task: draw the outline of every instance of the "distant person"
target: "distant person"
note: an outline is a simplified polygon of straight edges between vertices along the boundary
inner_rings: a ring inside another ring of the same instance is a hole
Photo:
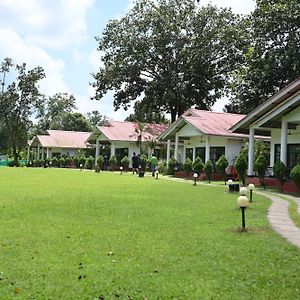
[[[158,160],[157,158],[153,153],[150,159],[150,164],[152,175],[153,176],[155,176],[155,172],[158,165]]]
[[[134,175],[136,171],[136,175],[138,173],[139,165],[140,161],[139,156],[137,156],[135,152],[133,152],[132,161],[132,170]]]

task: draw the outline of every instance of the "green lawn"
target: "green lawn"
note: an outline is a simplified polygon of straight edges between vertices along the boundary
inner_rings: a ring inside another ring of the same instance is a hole
[[[300,299],[300,251],[271,230],[266,218],[266,211],[271,201],[254,194],[254,203],[246,212],[246,225],[250,228],[246,234],[237,230],[241,222],[241,213],[236,207],[237,194],[228,194],[225,186],[212,187],[205,185],[192,186],[192,182],[185,184],[161,179],[156,180],[149,176],[141,178],[128,174],[97,173],[88,171],[50,169],[0,168],[0,299],[214,299]]]

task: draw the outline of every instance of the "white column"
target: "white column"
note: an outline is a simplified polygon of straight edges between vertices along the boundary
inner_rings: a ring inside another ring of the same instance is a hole
[[[254,128],[250,126],[249,133],[248,153],[248,176],[253,176],[254,174],[253,168],[254,164],[254,150],[255,146],[254,133]]]
[[[281,134],[281,143],[280,154],[280,158],[281,162],[283,162],[286,166],[287,164],[287,143],[288,129],[288,125],[287,121],[286,121],[282,119]]]
[[[37,151],[37,160],[41,159],[40,158],[40,147],[38,144]]]
[[[171,146],[171,142],[168,138],[167,143],[167,158],[166,156],[167,163],[167,165],[170,159],[170,152]]]
[[[111,156],[115,156],[115,146],[114,142],[111,142]]]
[[[41,155],[41,159],[44,160],[44,148],[42,148],[41,151],[42,151]]]
[[[210,137],[208,136],[206,136],[205,152],[205,164],[210,158]]]
[[[30,159],[30,145],[28,145],[28,149],[27,152],[28,150],[27,155],[27,161],[31,160]]]
[[[179,137],[177,132],[175,135],[175,146],[174,157],[177,161],[178,159],[178,151]]]
[[[50,153],[49,148],[46,148],[46,157],[47,159],[50,158]]]
[[[99,146],[99,141],[97,137],[96,142],[96,146],[95,161],[95,166],[97,164],[97,160],[99,156],[100,151]]]
[[[193,147],[193,163],[195,161],[196,157],[196,147]]]
[[[187,146],[186,148],[186,143],[184,143],[183,148],[183,163],[185,161],[186,157],[186,150]]]

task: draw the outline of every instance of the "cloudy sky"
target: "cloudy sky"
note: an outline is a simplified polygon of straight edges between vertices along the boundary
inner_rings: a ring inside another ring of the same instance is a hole
[[[40,83],[41,91],[47,95],[52,95],[57,92],[67,92],[72,94],[76,97],[78,110],[83,113],[93,110],[97,110],[114,120],[123,120],[130,112],[121,110],[114,112],[111,92],[100,101],[91,101],[90,96],[94,94],[89,84],[92,79],[91,73],[96,71],[101,62],[97,50],[97,43],[94,37],[100,35],[108,20],[120,17],[126,13],[132,4],[133,0],[50,0],[0,0],[0,62],[6,57],[11,57],[15,63],[27,62],[28,67],[43,66],[47,77]],[[255,8],[255,0],[200,0],[201,6],[211,2],[216,5],[230,7],[237,13],[248,13]],[[222,111],[225,100],[219,102],[214,106],[214,110]]]

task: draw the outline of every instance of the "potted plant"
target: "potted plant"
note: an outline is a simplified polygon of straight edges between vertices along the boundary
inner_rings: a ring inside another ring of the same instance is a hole
[[[171,157],[168,163],[167,170],[167,174],[170,175],[174,175],[175,171],[175,167],[176,167],[178,162],[177,161],[174,157]]]
[[[287,169],[286,165],[282,162],[277,160],[273,167],[274,176],[277,178],[280,183],[280,190],[282,193],[283,189],[283,185],[286,180],[287,173]]]
[[[294,182],[298,188],[300,192],[300,164],[297,164],[297,165],[293,167],[290,173],[290,176],[291,178]]]
[[[140,167],[141,167],[139,171],[139,177],[144,177],[145,172],[147,164],[148,164],[148,159],[146,155],[142,155],[140,159]]]
[[[235,167],[237,171],[239,178],[242,183],[243,187],[245,185],[245,181],[246,173],[248,166],[247,160],[243,152],[241,152],[237,158],[235,162]]]
[[[112,172],[117,164],[117,160],[115,156],[111,156],[109,160],[109,164],[111,168]]]
[[[192,171],[193,167],[192,168],[193,164],[190,158],[187,158],[184,163],[183,166],[184,172],[185,172],[188,177]]]
[[[130,161],[128,157],[129,156],[124,156],[121,161],[121,164],[124,170],[125,171],[127,172],[129,167]]]
[[[267,169],[268,165],[268,162],[265,156],[266,155],[260,154],[257,158],[254,163],[254,170],[257,174],[259,178],[260,183],[265,189],[265,173]]]
[[[218,160],[216,163],[216,169],[218,173],[219,173],[222,179],[225,183],[226,186],[226,169],[228,166],[228,161],[226,157],[224,156],[226,155],[222,155]]]
[[[208,160],[205,164],[204,167],[204,171],[206,175],[209,182],[210,184],[211,180],[213,171],[213,165],[211,161],[212,160]]]
[[[200,175],[203,170],[204,164],[200,157],[197,156],[193,164],[193,168],[194,172],[196,172],[198,175],[199,177]]]

